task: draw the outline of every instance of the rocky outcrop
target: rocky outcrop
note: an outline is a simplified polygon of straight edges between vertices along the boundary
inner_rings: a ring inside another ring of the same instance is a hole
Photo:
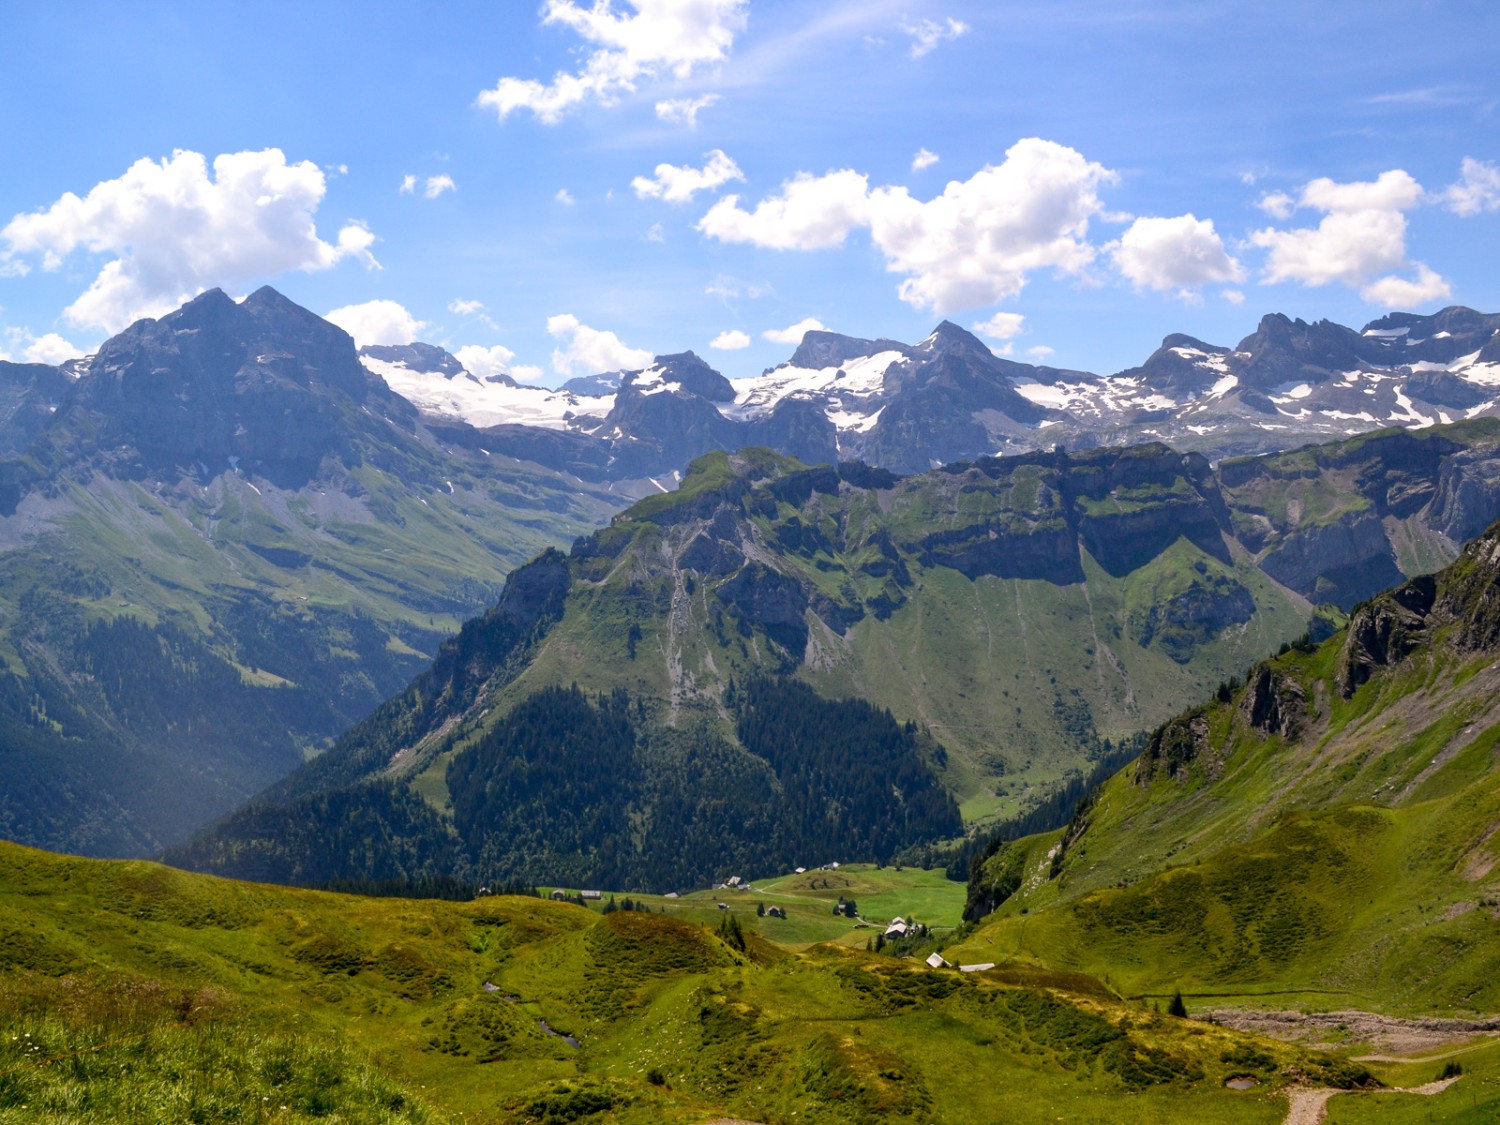
[[[1193,579],[1185,589],[1130,616],[1128,626],[1132,636],[1142,647],[1155,645],[1179,664],[1186,664],[1199,646],[1212,640],[1226,629],[1250,621],[1256,610],[1254,598],[1245,586],[1227,574],[1214,573],[1200,560]]]
[[[1358,608],[1350,621],[1337,675],[1338,686],[1344,698],[1348,698],[1380,668],[1401,662],[1428,639],[1428,615],[1433,606],[1436,594],[1436,583],[1430,575],[1410,581]]]
[[[807,647],[808,629],[806,614],[809,607],[808,593],[797,581],[760,563],[751,563],[717,589],[717,598],[726,608],[750,628],[758,628],[783,648],[793,661],[800,661]]]
[[[1135,768],[1135,781],[1144,786],[1159,776],[1165,776],[1178,780],[1184,778],[1192,764],[1204,757],[1209,748],[1209,726],[1207,718],[1201,709],[1175,718],[1153,732],[1145,750],[1137,760]]]
[[[1239,707],[1241,714],[1251,727],[1267,736],[1279,736],[1288,740],[1296,739],[1306,725],[1306,692],[1298,682],[1273,668],[1270,664],[1263,664],[1251,674],[1240,698]]]

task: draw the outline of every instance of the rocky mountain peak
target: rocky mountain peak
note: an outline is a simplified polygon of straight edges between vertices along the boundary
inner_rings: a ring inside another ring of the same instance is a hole
[[[375,399],[381,416],[414,426],[416,410],[362,368],[349,334],[267,287],[238,304],[220,290],[209,290],[167,317],[139,321],[103,345],[86,375],[74,384],[47,432],[68,460],[98,452],[129,472],[180,470],[217,473],[233,465],[251,466],[276,481],[305,482],[325,456],[347,450],[356,409]]]
[[[628,375],[622,386],[630,386],[645,383],[647,377],[654,374],[667,382],[677,384],[690,393],[712,402],[733,402],[736,393],[728,379],[691,351],[681,353],[657,356],[651,367],[642,372]]]
[[[824,330],[813,330],[805,333],[800,344],[789,361],[790,366],[813,370],[817,370],[838,366],[853,360],[893,350],[907,356],[912,352],[907,345],[888,339],[869,340],[847,336]]]
[[[384,362],[399,364],[414,372],[439,375],[448,380],[470,374],[456,357],[441,347],[421,342],[413,342],[405,345],[367,345],[359,349],[359,355]],[[491,379],[509,386],[516,385],[514,380],[504,374]]]

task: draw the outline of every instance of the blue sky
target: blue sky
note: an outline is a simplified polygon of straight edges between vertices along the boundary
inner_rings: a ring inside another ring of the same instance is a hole
[[[690,348],[734,378],[785,360],[804,325],[915,342],[946,316],[1017,359],[1108,372],[1140,362],[1169,331],[1234,344],[1268,311],[1359,325],[1394,307],[1429,312],[1452,302],[1500,312],[1500,7],[1491,0],[1326,2],[839,0],[548,0],[543,4],[98,4],[10,0],[0,43],[0,131],[7,156],[0,211],[0,355],[56,362],[213,284],[239,296],[266,282],[374,343],[414,336],[446,345],[483,373],[505,369],[544,383]]]

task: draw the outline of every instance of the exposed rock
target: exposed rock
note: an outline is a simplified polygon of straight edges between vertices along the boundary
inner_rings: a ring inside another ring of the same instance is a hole
[[[1400,662],[1425,641],[1428,635],[1427,618],[1435,600],[1436,586],[1432,576],[1424,576],[1410,581],[1358,608],[1351,619],[1338,674],[1339,687],[1344,698],[1349,698],[1360,685],[1368,681],[1376,669]]]
[[[1289,740],[1295,739],[1306,725],[1306,692],[1298,682],[1275,670],[1267,662],[1253,672],[1241,696],[1239,705],[1241,712],[1252,727],[1265,735],[1277,735]]]

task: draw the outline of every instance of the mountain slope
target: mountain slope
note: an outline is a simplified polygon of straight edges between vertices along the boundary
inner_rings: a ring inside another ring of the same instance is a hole
[[[12,411],[2,431],[26,452],[0,469],[0,833],[10,838],[97,855],[141,854],[181,838],[295,767],[426,665],[443,637],[493,599],[509,567],[602,521],[617,501],[569,477],[443,440],[427,429],[419,412],[361,368],[349,336],[267,288],[238,304],[214,290],[165,318],[140,322],[106,344],[76,379],[61,371],[34,386],[58,393],[40,427]]]
[[[701,459],[677,492],[645,499],[565,556],[549,552],[513,575],[497,607],[465,628],[426,674],[317,760],[191,846],[171,853],[176,863],[282,881],[463,872],[483,880],[560,877],[664,888],[764,862],[792,866],[844,848],[844,858],[883,858],[960,831],[948,793],[971,819],[1018,807],[1041,787],[1111,751],[1107,741],[1147,727],[1251,659],[1304,630],[1311,607],[1266,577],[1225,533],[1229,521],[1208,465],[1155,446],[994,461],[905,478],[857,464],[808,470],[762,450]],[[854,732],[862,755],[845,760],[839,735]],[[368,825],[345,823],[360,806],[381,810]],[[597,747],[596,760],[572,762],[577,746]]]
[[[971,888],[971,913],[998,906],[998,914],[952,955],[1022,954],[1058,967],[1106,973],[1130,992],[1170,984],[1216,994],[1333,993],[1340,1004],[1404,1011],[1495,1011],[1500,1005],[1495,917],[1500,917],[1500,533],[1498,524],[1468,545],[1458,560],[1436,575],[1414,579],[1357,607],[1347,628],[1317,648],[1295,649],[1254,669],[1243,686],[1159,728],[1139,760],[1109,782],[1063,832],[1001,846],[986,859]]]

